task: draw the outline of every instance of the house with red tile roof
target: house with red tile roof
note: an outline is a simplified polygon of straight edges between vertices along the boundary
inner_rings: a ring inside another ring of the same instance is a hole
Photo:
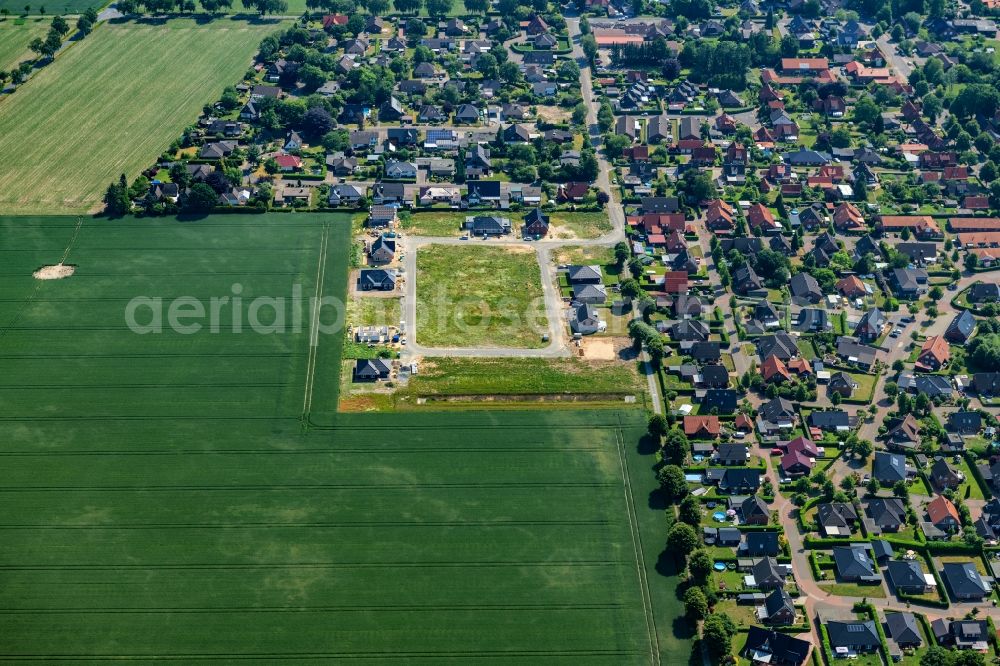
[[[925,341],[922,347],[914,367],[919,370],[931,371],[935,371],[941,368],[950,358],[950,349],[947,340],[942,336],[931,336]]]
[[[791,380],[791,376],[784,362],[775,355],[771,355],[764,361],[760,367],[761,374],[765,382],[778,382]]]
[[[689,415],[684,417],[683,422],[683,427],[685,435],[689,437],[704,438],[715,438],[719,436],[721,429],[719,417],[714,415],[702,416],[693,416]]]

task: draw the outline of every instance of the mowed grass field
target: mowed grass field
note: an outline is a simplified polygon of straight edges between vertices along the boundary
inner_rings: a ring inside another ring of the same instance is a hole
[[[431,347],[472,347],[479,346],[536,348],[544,346],[540,336],[548,331],[542,292],[541,271],[534,250],[526,246],[514,247],[472,245],[466,246],[442,245],[425,245],[417,250],[417,343]]]
[[[223,18],[200,26],[193,20],[179,19],[156,25],[131,23],[102,25],[83,41],[71,47],[15,93],[0,102],[0,209],[7,214],[80,214],[98,207],[107,185],[124,173],[131,179],[151,163],[196,119],[203,106],[216,100],[226,86],[237,82],[250,64],[261,39],[276,28],[274,21],[257,24]]]
[[[0,20],[0,70],[10,70],[15,68],[24,60],[33,58],[34,54],[29,50],[28,46],[35,37],[45,37],[51,23],[50,19],[36,18],[27,19],[20,24],[11,18]]]
[[[652,449],[637,445],[646,425],[639,411],[418,413],[369,416],[334,414],[341,335],[320,335],[314,352],[308,325],[286,334],[169,331],[137,335],[124,326],[123,307],[134,296],[211,298],[239,292],[247,305],[254,296],[290,297],[301,284],[304,295],[346,296],[348,216],[271,214],[178,220],[0,218],[0,443],[0,580],[0,661],[73,661],[77,663],[238,661],[255,664],[319,662],[621,664],[684,663],[690,650],[675,593],[676,578],[658,578],[657,559],[663,544],[663,514],[647,505],[656,486]],[[77,272],[63,281],[35,281],[30,272],[64,258]],[[312,398],[308,428],[299,417],[310,385]]]

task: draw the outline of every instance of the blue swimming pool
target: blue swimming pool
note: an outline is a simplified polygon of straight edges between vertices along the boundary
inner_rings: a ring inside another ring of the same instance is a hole
[[[723,562],[716,562],[714,565],[714,569],[717,571],[725,571],[727,567],[727,565]]]
[[[725,513],[721,512],[716,512],[713,514],[713,518],[718,522],[722,522],[724,521],[726,517]]]

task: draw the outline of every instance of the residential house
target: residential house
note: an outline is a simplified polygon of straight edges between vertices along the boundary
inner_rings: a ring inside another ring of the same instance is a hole
[[[395,257],[396,245],[396,241],[381,234],[369,247],[368,255],[371,263],[376,264],[383,264],[392,262]]]
[[[941,571],[943,578],[951,593],[953,598],[958,601],[980,601],[990,594],[992,590],[991,586],[985,581],[978,571],[975,564],[971,562],[960,563],[956,562],[946,562],[942,564]]]
[[[941,491],[948,488],[954,489],[960,486],[964,478],[957,472],[951,468],[943,457],[937,456],[928,476],[934,486]]]
[[[703,439],[713,439],[718,437],[721,430],[718,416],[695,416],[689,415],[684,417],[683,422],[684,433],[689,437]]]
[[[750,569],[756,588],[763,590],[771,590],[783,588],[785,581],[785,570],[783,566],[777,564],[776,560],[772,557],[763,557],[755,564]]]
[[[973,335],[976,329],[976,321],[974,316],[967,310],[963,310],[960,314],[955,317],[949,325],[944,335],[947,340],[958,345],[965,345]]]
[[[865,506],[865,513],[873,525],[882,532],[895,532],[906,523],[906,508],[902,500],[898,498],[873,498],[868,500]]]
[[[857,512],[852,504],[844,502],[830,502],[817,505],[817,521],[824,536],[829,537],[837,537],[848,536],[854,531],[854,527],[858,520]]]
[[[772,531],[754,531],[744,533],[744,540],[741,546],[741,554],[752,557],[777,557],[781,552],[778,532]],[[742,470],[729,469],[726,473],[732,473],[741,471]]]
[[[906,466],[906,459],[904,455],[896,453],[892,453],[884,451],[876,451],[873,464],[873,477],[885,486],[891,486],[901,481],[906,481],[911,475]]]
[[[785,633],[771,631],[752,625],[748,630],[746,643],[740,653],[755,664],[769,664],[773,666],[803,666],[808,658],[812,644],[808,641],[802,640]]]
[[[361,269],[357,283],[358,290],[363,291],[393,291],[396,285],[397,275],[395,269]]]
[[[914,614],[907,612],[885,612],[885,619],[888,632],[894,643],[900,648],[915,648],[920,646],[923,641],[921,632]]]
[[[353,382],[359,382],[385,380],[390,377],[391,369],[389,362],[383,359],[375,358],[377,359],[358,359],[355,363],[353,374]]]
[[[576,303],[570,307],[570,316],[569,321],[572,332],[587,335],[598,332],[601,323],[596,310],[592,304],[588,303]]]
[[[800,272],[792,276],[789,285],[792,297],[799,302],[818,303],[823,298],[823,293],[816,279],[808,273],[804,272]]]
[[[794,624],[796,616],[796,610],[792,598],[788,592],[782,588],[777,588],[767,596],[763,607],[759,607],[757,611],[758,618],[771,625],[789,625]]]
[[[887,563],[886,568],[887,577],[896,593],[912,594],[917,595],[924,594],[929,588],[927,575],[923,571],[919,562],[915,560],[892,560]]]
[[[910,450],[914,449],[920,445],[920,440],[919,433],[920,429],[919,424],[916,419],[912,414],[906,414],[906,417],[894,419],[887,423],[888,431],[885,438],[889,447],[906,450]]]
[[[864,621],[827,621],[825,625],[830,644],[835,654],[843,654],[873,652],[881,648],[881,640],[873,620]]]
[[[923,344],[915,364],[915,369],[929,372],[933,372],[938,370],[946,364],[950,358],[950,349],[947,340],[942,336],[930,336]]]
[[[848,546],[833,546],[832,553],[839,580],[851,582],[874,583],[881,580],[877,568],[869,555],[865,544],[853,544]]]
[[[767,525],[770,521],[770,509],[761,497],[757,496],[753,496],[745,499],[739,506],[738,513],[742,524],[751,525]],[[747,463],[745,458],[742,464]]]
[[[962,523],[957,510],[953,503],[946,497],[940,494],[927,504],[926,510],[930,523],[940,530],[946,532],[952,532],[958,529]]]

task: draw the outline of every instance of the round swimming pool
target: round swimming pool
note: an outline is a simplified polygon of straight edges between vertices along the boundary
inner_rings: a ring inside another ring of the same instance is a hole
[[[717,571],[725,571],[727,567],[725,563],[723,562],[716,562],[714,565],[714,569]]]
[[[725,513],[721,512],[714,512],[713,517],[717,522],[721,522],[725,521],[726,516]]]

